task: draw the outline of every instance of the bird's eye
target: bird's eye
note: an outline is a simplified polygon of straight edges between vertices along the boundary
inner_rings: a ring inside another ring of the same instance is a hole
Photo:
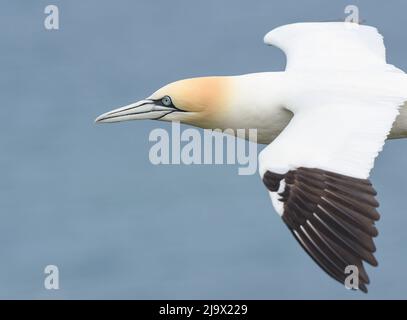
[[[164,96],[161,101],[162,101],[163,105],[166,106],[170,106],[172,105],[172,101],[170,97],[168,96]]]

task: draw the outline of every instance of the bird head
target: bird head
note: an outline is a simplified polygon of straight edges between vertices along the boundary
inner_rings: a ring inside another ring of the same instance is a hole
[[[164,86],[145,99],[100,115],[95,121],[99,123],[116,122],[131,120],[140,120],[147,119],[169,121],[178,121],[204,128],[215,128],[228,106],[230,85],[228,77],[202,77],[177,81]]]

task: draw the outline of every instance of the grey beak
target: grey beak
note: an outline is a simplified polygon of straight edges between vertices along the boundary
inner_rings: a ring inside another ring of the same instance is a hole
[[[110,111],[101,115],[95,119],[95,123],[105,123],[118,122],[130,120],[136,120],[153,119],[157,120],[176,110],[172,108],[160,105],[156,105],[154,100],[149,99],[145,99],[129,105]]]

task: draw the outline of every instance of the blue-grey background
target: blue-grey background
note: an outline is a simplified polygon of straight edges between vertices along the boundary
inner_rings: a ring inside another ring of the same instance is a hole
[[[265,46],[262,41],[264,34],[276,26],[299,21],[320,21],[344,19],[343,9],[350,1],[252,1],[122,0],[118,1],[62,0],[33,1],[1,0],[0,6],[0,298],[105,298],[168,299],[223,298],[228,299],[313,298],[407,298],[406,205],[407,141],[389,141],[378,159],[372,177],[380,196],[382,219],[378,224],[380,235],[377,240],[379,268],[367,268],[372,280],[369,295],[348,291],[325,275],[301,249],[273,209],[267,193],[258,176],[237,176],[237,166],[153,166],[148,159],[150,130],[158,127],[169,128],[167,123],[148,121],[132,122],[110,125],[94,125],[93,119],[101,113],[143,98],[168,82],[192,76],[224,75],[284,69],[285,57],[278,49]],[[354,1],[366,23],[377,26],[385,37],[389,61],[407,71],[406,2],[401,1]],[[49,4],[57,4],[60,11],[60,31],[47,31],[44,27],[44,7]],[[44,290],[44,266],[56,264],[60,271],[60,291]]]

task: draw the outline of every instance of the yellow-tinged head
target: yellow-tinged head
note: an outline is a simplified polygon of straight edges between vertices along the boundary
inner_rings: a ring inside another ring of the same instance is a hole
[[[129,120],[146,119],[150,119],[170,121],[178,121],[205,128],[214,128],[218,124],[229,104],[231,81],[229,77],[203,77],[182,80],[171,83],[159,89],[146,99],[109,112],[97,117],[96,122],[115,122]]]

